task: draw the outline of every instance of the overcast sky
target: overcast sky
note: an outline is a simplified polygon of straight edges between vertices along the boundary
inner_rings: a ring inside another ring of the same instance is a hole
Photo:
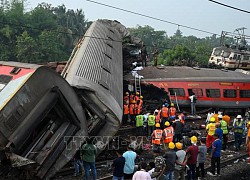
[[[232,32],[237,28],[246,27],[245,34],[250,36],[250,14],[222,6],[211,2],[207,0],[92,0],[97,2],[117,7],[163,20],[213,33],[220,34],[222,30]],[[106,19],[117,20],[127,27],[135,27],[139,25],[143,26],[148,25],[152,27],[156,30],[165,30],[169,36],[172,36],[178,28],[178,26],[144,17],[107,7],[84,0],[27,0],[29,4],[28,9],[32,9],[38,5],[38,3],[45,2],[56,6],[64,4],[67,9],[83,9],[86,19],[92,21],[99,19]],[[218,2],[233,6],[250,12],[250,0],[215,0]],[[212,35],[210,34],[204,33],[179,26],[179,28],[185,36],[192,35],[199,37],[204,37]]]

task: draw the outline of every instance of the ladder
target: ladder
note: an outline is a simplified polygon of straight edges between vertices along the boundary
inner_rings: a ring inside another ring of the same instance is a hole
[[[139,92],[140,97],[141,95],[141,80],[140,76],[135,76],[135,83],[134,81],[135,89],[135,93],[138,92]]]

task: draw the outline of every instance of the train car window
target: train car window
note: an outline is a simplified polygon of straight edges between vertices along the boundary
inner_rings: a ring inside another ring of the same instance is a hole
[[[11,81],[12,77],[13,76],[4,75],[0,75],[0,93],[4,87]]]
[[[238,55],[237,58],[237,60],[241,60],[241,55]]]
[[[243,58],[243,60],[249,60],[250,58],[250,56],[248,56],[244,55]]]
[[[194,88],[192,89],[188,89],[189,96],[190,96],[194,93],[197,97],[203,97],[203,93],[202,89],[198,88]]]
[[[206,96],[212,98],[220,98],[221,94],[220,93],[220,89],[206,89]]]
[[[174,96],[176,92],[176,96],[185,96],[185,92],[183,88],[168,88],[168,91],[171,93],[169,94]]]
[[[240,90],[240,98],[250,98],[250,90]]]
[[[223,92],[223,96],[226,98],[235,98],[236,96],[236,90],[228,89],[224,89]]]

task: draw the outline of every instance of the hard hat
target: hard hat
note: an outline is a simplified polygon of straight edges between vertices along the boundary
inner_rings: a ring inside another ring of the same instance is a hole
[[[211,117],[210,120],[210,122],[215,122],[215,118],[213,117]]]
[[[135,99],[134,101],[133,99],[132,103],[136,103]]]
[[[160,123],[156,123],[155,126],[156,127],[160,127]]]
[[[165,123],[165,126],[170,126],[170,124],[167,120]]]
[[[223,118],[223,116],[222,115],[218,115],[218,118]]]
[[[129,95],[129,93],[127,92],[124,94]]]
[[[175,144],[176,148],[178,149],[182,149],[182,145],[183,147],[182,143],[178,142],[176,143]]]
[[[137,92],[136,91],[136,95],[139,95],[141,93]]]
[[[240,119],[243,117],[241,115],[236,115],[238,116],[235,118]]]
[[[197,137],[196,136],[192,136],[191,138],[191,142],[194,143],[198,142],[197,141]]]
[[[250,121],[249,120],[248,125],[250,125]]]
[[[140,96],[140,99],[143,99],[143,96]]]
[[[171,103],[171,106],[174,106],[174,103]]]
[[[172,142],[170,142],[168,146],[170,150],[171,149],[174,149],[175,148],[175,144]]]

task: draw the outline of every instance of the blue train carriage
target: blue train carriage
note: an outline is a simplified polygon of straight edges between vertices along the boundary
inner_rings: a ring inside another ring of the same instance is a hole
[[[23,171],[30,172],[28,173],[39,178],[51,177],[67,163],[74,155],[79,146],[80,142],[77,145],[75,136],[87,136],[86,119],[85,114],[83,113],[81,104],[74,90],[60,75],[46,67],[32,64],[28,64],[13,62],[6,62],[0,61],[0,148],[1,158],[10,157],[12,168],[7,169],[8,165],[0,165],[0,173],[2,177],[8,174],[15,175],[19,178]]]
[[[97,141],[98,148],[100,153],[106,146],[119,129],[121,123],[123,110],[123,89],[122,44],[123,34],[125,27],[116,21],[102,20],[94,21],[83,38],[76,47],[62,74],[69,84],[74,87],[81,101],[83,107],[86,107],[85,112],[87,119],[88,132],[90,136],[95,136]]]

